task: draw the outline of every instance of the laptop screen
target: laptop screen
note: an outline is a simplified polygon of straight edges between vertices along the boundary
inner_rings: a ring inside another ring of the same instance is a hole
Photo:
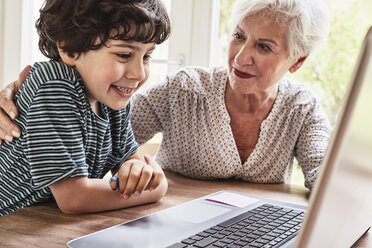
[[[344,100],[344,104],[326,156],[323,162],[321,172],[310,202],[310,207],[302,228],[300,235],[298,247],[349,247],[372,225],[372,129],[372,52],[372,29],[367,35],[361,50],[347,94]]]

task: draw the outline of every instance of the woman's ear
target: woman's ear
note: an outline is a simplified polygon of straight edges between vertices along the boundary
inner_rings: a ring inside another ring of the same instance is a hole
[[[307,56],[299,58],[289,69],[289,72],[293,73],[299,69],[303,64],[307,58],[309,56]]]
[[[78,53],[71,53],[65,52],[61,49],[60,42],[57,42],[57,46],[59,54],[64,64],[65,63],[67,65],[72,67],[75,66],[75,63],[78,57]]]

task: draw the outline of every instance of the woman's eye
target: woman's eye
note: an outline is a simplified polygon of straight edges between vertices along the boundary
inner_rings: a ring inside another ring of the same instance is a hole
[[[240,33],[237,32],[233,34],[234,39],[240,40],[244,38],[243,37]]]
[[[270,52],[271,50],[272,49],[268,46],[264,44],[260,43],[261,44],[258,44],[259,49],[260,49],[265,52]]]
[[[122,59],[126,59],[125,60],[130,58],[131,55],[129,54],[115,54]]]

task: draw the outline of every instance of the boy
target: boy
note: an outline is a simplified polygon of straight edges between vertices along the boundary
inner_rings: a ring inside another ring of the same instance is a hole
[[[15,122],[21,127],[22,135],[12,143],[6,141],[0,149],[0,216],[30,205],[45,201],[53,196],[62,212],[73,214],[111,210],[159,200],[167,191],[167,183],[163,172],[159,165],[150,157],[145,157],[146,163],[141,161],[136,153],[138,146],[134,139],[129,120],[131,105],[129,99],[143,84],[149,76],[149,61],[156,44],[160,44],[169,37],[170,23],[165,9],[160,0],[77,0],[73,1],[57,0],[46,0],[41,10],[36,25],[39,36],[39,48],[44,55],[51,59],[49,62],[36,63],[31,70],[24,85],[15,97],[20,113]],[[119,178],[118,191],[112,191],[107,180],[102,177],[110,170]]]

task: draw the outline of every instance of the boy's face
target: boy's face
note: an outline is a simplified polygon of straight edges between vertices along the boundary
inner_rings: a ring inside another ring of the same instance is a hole
[[[151,55],[155,47],[154,43],[127,42],[120,40],[109,40],[106,44],[97,50],[93,50],[80,54],[75,61],[75,68],[79,73],[82,78],[88,98],[93,110],[97,110],[97,104],[100,102],[115,110],[125,108],[129,102],[130,97],[143,85],[148,78],[149,74],[149,68]]]

